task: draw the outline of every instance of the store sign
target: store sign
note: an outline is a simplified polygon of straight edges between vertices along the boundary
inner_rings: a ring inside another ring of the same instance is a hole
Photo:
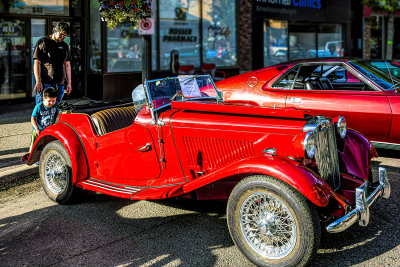
[[[3,22],[1,23],[0,24],[0,36],[3,37],[17,37],[21,35],[22,29],[17,23],[9,22]]]
[[[336,0],[253,0],[254,4],[255,12],[263,14],[268,17],[274,19],[288,19],[288,17],[292,20],[303,20],[306,18],[310,21],[323,21],[327,14],[327,6],[332,4],[330,3]],[[340,1],[348,1],[346,0],[337,0]]]
[[[163,36],[163,42],[195,42],[197,41],[197,37],[198,36],[192,35],[192,29],[190,28],[169,28],[168,30],[168,34]]]
[[[274,5],[279,6],[290,7],[290,6],[302,8],[306,8],[321,9],[321,0],[256,0],[256,2],[266,4]]]

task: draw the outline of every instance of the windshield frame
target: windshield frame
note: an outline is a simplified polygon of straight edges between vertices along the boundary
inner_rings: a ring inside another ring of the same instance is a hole
[[[193,79],[204,77],[210,79],[211,83],[215,91],[216,95],[215,97],[206,96],[198,97],[192,97],[181,100],[179,101],[207,100],[205,99],[210,100],[222,101],[222,94],[217,88],[214,82],[214,81],[210,75],[184,75],[180,76],[168,77],[157,79],[149,80],[145,81],[145,90],[147,95],[148,105],[151,110],[156,111],[157,111],[166,107],[171,106],[172,99],[170,103],[169,103],[162,105],[158,107],[154,107],[153,102],[156,99],[153,99],[150,90],[150,83],[160,81],[161,83],[165,81],[179,79],[180,77],[184,77],[189,78],[193,77]]]

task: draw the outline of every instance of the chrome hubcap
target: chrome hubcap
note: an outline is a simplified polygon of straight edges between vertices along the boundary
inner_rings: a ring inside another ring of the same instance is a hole
[[[62,157],[57,153],[53,153],[48,157],[46,159],[44,165],[44,176],[48,189],[53,193],[57,195],[62,193],[65,189],[68,181],[67,170],[65,163]]]
[[[247,244],[260,255],[266,258],[273,259],[280,259],[286,257],[293,250],[296,243],[297,235],[297,230],[294,218],[287,206],[278,198],[270,194],[258,192],[250,195],[244,200],[240,208],[240,228]]]

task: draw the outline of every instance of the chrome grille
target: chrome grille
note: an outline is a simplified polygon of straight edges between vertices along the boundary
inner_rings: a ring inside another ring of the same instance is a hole
[[[316,162],[321,178],[325,180],[335,191],[340,185],[340,179],[339,162],[338,158],[337,149],[335,127],[330,124],[328,120],[325,120],[316,127],[314,132],[316,136],[316,147],[315,158]]]

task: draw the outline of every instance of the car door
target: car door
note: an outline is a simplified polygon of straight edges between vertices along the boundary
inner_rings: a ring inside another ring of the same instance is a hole
[[[387,142],[391,123],[392,116],[391,109],[386,96],[383,92],[374,90],[358,79],[350,72],[342,66],[338,66],[335,70],[329,72],[324,70],[333,68],[331,64],[325,65],[320,63],[320,74],[310,73],[303,81],[312,80],[314,76],[319,76],[324,79],[329,79],[333,88],[327,89],[322,86],[319,88],[297,88],[291,89],[286,100],[286,107],[295,107],[299,109],[307,111],[312,115],[324,115],[328,117],[343,116],[347,119],[348,128],[352,128],[362,133],[372,140],[383,142]]]
[[[390,134],[388,140],[389,143],[393,143],[400,144],[400,94],[395,90],[391,91],[386,93],[386,94],[392,109],[392,114],[393,114],[391,127]]]
[[[126,185],[133,184],[137,186],[143,185],[147,185],[148,181],[156,179],[160,174],[160,166],[153,139],[147,128],[134,122],[131,126],[97,137],[97,172],[98,178],[104,178],[108,181]]]

